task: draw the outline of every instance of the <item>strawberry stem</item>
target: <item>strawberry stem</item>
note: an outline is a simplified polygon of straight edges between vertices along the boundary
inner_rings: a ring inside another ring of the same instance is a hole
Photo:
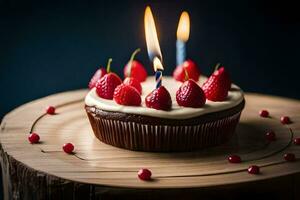
[[[187,71],[186,68],[187,67],[183,67],[185,75],[184,79],[185,81],[189,80],[189,76]]]
[[[106,69],[107,73],[110,73],[111,64],[112,60],[112,58],[109,58],[108,61]]]
[[[215,65],[214,72],[218,70],[218,69],[221,65],[221,63],[218,63]]]
[[[131,73],[132,63],[136,55],[136,54],[140,52],[140,48],[139,48],[135,50],[132,54],[128,63],[127,73],[127,77],[130,77],[131,75]]]

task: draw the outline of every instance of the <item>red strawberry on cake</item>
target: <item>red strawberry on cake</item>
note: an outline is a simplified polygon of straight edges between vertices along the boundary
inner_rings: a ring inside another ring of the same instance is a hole
[[[133,76],[133,73],[137,74],[141,73],[142,74],[144,73],[138,70],[140,69],[136,68],[134,70],[133,65],[133,63],[135,55],[141,50],[139,49],[138,49],[134,51],[127,65],[126,66],[126,74],[123,75],[126,77],[123,82],[124,84],[129,85],[135,88],[136,88],[140,95],[142,93],[142,89],[141,84],[140,85],[141,80],[140,78],[136,78],[136,76]],[[125,68],[124,70],[125,73]],[[147,78],[147,75],[146,76]]]
[[[206,100],[206,99],[205,95],[203,91],[200,87],[194,80],[190,79],[186,69],[184,69],[185,75],[185,81],[176,92],[176,100],[178,104],[179,105],[185,107],[192,107],[196,108],[201,107],[205,104]]]
[[[110,65],[112,61],[112,59],[109,59],[107,67],[107,74],[103,76],[100,80],[98,80],[95,87],[96,87],[96,93],[97,93],[99,97],[106,99],[113,99],[113,96],[115,88],[122,83],[122,81],[118,75],[112,72],[110,72]]]
[[[194,80],[188,79],[190,80],[188,80],[184,82],[176,93],[176,100],[178,104],[179,105],[185,107],[192,107],[197,108],[201,107],[205,104],[206,100],[206,99],[205,95],[203,91],[199,86]]]
[[[132,77],[126,77],[123,82],[123,84],[131,86],[135,88],[138,92],[140,95],[142,92],[142,87],[139,81],[136,79]]]
[[[95,73],[90,81],[88,87],[89,85],[89,89],[91,89],[95,87],[98,80],[99,80],[107,73],[105,68],[100,67]]]
[[[198,82],[200,76],[200,72],[195,63],[191,60],[184,61],[181,65],[177,66],[173,73],[173,78],[178,81],[184,82],[185,80],[185,69],[187,73],[189,78],[197,82]]]
[[[171,109],[172,103],[171,97],[169,92],[168,91],[164,86],[160,86],[160,87],[154,90],[149,94],[146,96],[145,101],[147,107],[149,108],[153,108],[159,110],[166,110],[166,111]]]
[[[219,69],[215,70],[215,71],[206,81],[203,85],[202,88],[203,89],[207,99],[213,101],[223,101],[227,98],[228,94],[229,89],[230,91],[231,85],[231,81],[229,75],[223,66]]]
[[[135,55],[140,51],[140,49],[136,49],[138,50],[135,50],[131,57],[130,61],[127,64],[124,68],[124,77],[131,77],[136,79],[140,82],[144,82],[147,78],[147,72],[144,67],[139,61],[135,60],[134,59]]]
[[[138,91],[133,87],[124,83],[116,87],[113,98],[115,101],[117,103],[121,105],[135,106],[139,106],[141,103],[141,97]]]

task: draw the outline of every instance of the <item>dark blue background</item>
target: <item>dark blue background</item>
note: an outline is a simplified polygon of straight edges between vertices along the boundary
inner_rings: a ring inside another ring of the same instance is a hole
[[[152,73],[146,52],[143,24],[144,9],[146,5],[151,5],[156,21],[165,67],[165,74],[170,74],[175,66],[175,46],[177,22],[182,10],[187,10],[191,17],[191,33],[188,45],[188,55],[198,63],[200,68],[204,74],[209,74],[216,62],[222,62],[231,74],[233,81],[239,85],[246,91],[257,92],[291,97],[300,99],[299,68],[299,15],[294,2],[276,3],[272,1],[177,1],[75,1],[34,1],[0,0],[0,78],[1,94],[0,117],[17,106],[34,99],[58,92],[85,87],[90,77],[99,65],[105,65],[109,57],[113,58],[113,70],[119,73],[135,48],[141,47],[143,52],[137,56],[143,61],[148,71]]]
[[[191,33],[188,45],[188,55],[198,63],[200,68],[204,74],[209,74],[216,62],[222,62],[231,74],[233,81],[239,85],[246,91],[265,93],[296,98],[300,99],[299,69],[300,21],[296,1],[282,1],[278,3],[274,1],[235,1],[231,0],[223,1],[212,0],[198,1],[108,1],[78,0],[66,1],[0,0],[0,85],[1,89],[0,104],[0,119],[9,111],[26,102],[57,92],[86,87],[90,77],[99,65],[105,65],[109,57],[113,58],[113,69],[120,74],[132,51],[138,47],[142,48],[143,52],[137,56],[143,61],[149,73],[152,73],[146,53],[143,24],[143,16],[146,5],[151,5],[159,33],[160,43],[164,58],[165,74],[171,74],[175,66],[175,46],[177,22],[181,11],[186,10],[191,14]]]

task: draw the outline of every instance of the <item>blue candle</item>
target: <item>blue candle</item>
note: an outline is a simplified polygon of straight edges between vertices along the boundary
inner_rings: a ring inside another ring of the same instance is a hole
[[[157,70],[155,73],[156,87],[156,89],[160,87],[162,84],[162,71],[161,70]]]
[[[177,31],[176,51],[176,59],[177,65],[181,65],[186,59],[186,43],[189,38],[190,26],[190,21],[188,13],[184,11],[181,15],[180,18]]]
[[[176,57],[177,65],[181,65],[186,59],[186,45],[185,45],[186,43],[184,41],[177,39],[176,44]]]

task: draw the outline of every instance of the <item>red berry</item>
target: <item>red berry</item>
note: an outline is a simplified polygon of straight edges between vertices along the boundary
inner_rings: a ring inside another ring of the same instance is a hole
[[[35,144],[33,143],[38,143],[40,139],[39,135],[35,133],[31,133],[30,135],[29,133],[28,139],[30,143]]]
[[[270,131],[265,134],[267,135],[265,135],[267,140],[271,142],[271,141],[275,141],[276,139],[276,134],[272,131]]]
[[[106,99],[113,99],[113,96],[115,88],[122,83],[122,81],[117,74],[113,73],[109,73],[105,75],[101,78],[101,79],[97,81],[96,86],[96,91],[99,97]]]
[[[290,118],[287,116],[282,116],[280,119],[281,123],[284,124],[290,124],[291,122]]]
[[[185,76],[185,69],[188,75],[189,79],[191,79],[197,82],[198,82],[200,74],[200,73],[199,69],[198,69],[196,64],[191,60],[187,60],[182,64],[176,67],[173,73],[173,78],[178,81],[184,82],[186,77]]]
[[[228,157],[228,161],[231,163],[240,163],[241,161],[241,160],[240,156],[236,155],[231,155]]]
[[[130,77],[132,77],[136,79],[140,82],[142,82],[146,80],[147,76],[147,72],[144,67],[139,61],[135,60],[133,60],[131,64],[131,70]],[[129,68],[128,63],[124,68],[124,77],[127,77],[129,73],[128,70]]]
[[[123,105],[135,106],[139,106],[141,103],[141,97],[138,91],[133,87],[129,85],[124,84],[120,84],[122,85],[117,86],[114,92],[114,96],[113,97],[116,103]]]
[[[195,81],[190,79],[190,80],[184,82],[176,93],[176,100],[178,104],[178,105],[186,107],[192,107],[196,108],[201,107],[205,104],[206,100],[206,99],[205,95],[203,91]]]
[[[127,77],[123,82],[124,84],[129,85],[135,88],[139,93],[140,95],[142,92],[142,87],[139,81],[136,79],[132,77]]]
[[[260,169],[259,166],[253,165],[251,166],[249,166],[248,171],[249,174],[259,174],[260,173]]]
[[[295,146],[296,145],[300,145],[300,138],[295,138],[294,141]]]
[[[48,106],[46,110],[47,114],[48,114],[52,115],[55,114],[55,107],[51,106]]]
[[[231,83],[230,78],[228,73],[226,72],[224,67],[221,67],[221,68],[215,71],[206,81],[203,85],[202,89],[203,89],[207,99],[213,101],[224,101],[228,95],[228,92],[231,86]]]
[[[66,143],[63,145],[63,149],[65,153],[71,154],[72,153],[74,149],[74,145],[71,143]]]
[[[146,96],[145,101],[147,107],[152,108],[159,110],[170,110],[172,105],[172,102],[170,94],[167,89],[163,86],[160,86],[160,87],[152,91],[151,93]]]
[[[269,112],[266,110],[261,110],[259,113],[261,117],[269,117]]]
[[[296,160],[295,154],[291,153],[287,153],[284,155],[284,159],[287,161],[292,162]]]
[[[98,80],[99,80],[107,73],[106,70],[106,69],[101,67],[101,68],[98,69],[93,76],[90,81],[88,87],[89,85],[89,89],[91,89],[95,87]]]
[[[143,168],[144,169],[140,169],[138,172],[138,177],[142,180],[150,180],[151,178],[151,176],[152,174],[150,170]]]

